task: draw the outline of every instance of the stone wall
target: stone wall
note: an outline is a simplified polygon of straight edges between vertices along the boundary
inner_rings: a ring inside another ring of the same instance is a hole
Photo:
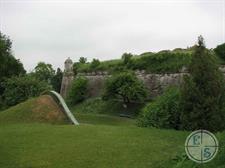
[[[64,72],[61,85],[60,95],[64,98],[66,98],[68,92],[71,87],[72,82],[74,78],[74,77],[73,73],[68,73]]]
[[[183,75],[188,74],[186,70],[186,69],[183,68],[179,73],[165,74],[157,74],[147,73],[144,71],[136,71],[135,73],[139,79],[143,81],[148,90],[149,97],[154,97],[162,93],[164,89],[168,87],[169,86],[178,86],[181,84]],[[88,92],[90,97],[93,97],[100,96],[103,90],[104,86],[104,80],[111,75],[106,72],[92,72],[90,73],[79,73],[78,76],[85,76],[88,80]],[[219,68],[223,73],[225,77],[225,66]]]
[[[180,84],[182,79],[182,76],[187,73],[183,73],[165,74],[150,74],[146,73],[143,71],[136,71],[135,73],[140,80],[142,80],[146,87],[148,91],[148,93],[150,97],[154,97],[160,94],[166,87],[171,86],[175,86]],[[106,78],[110,76],[110,75],[105,72],[97,72],[95,73],[87,73],[77,74],[80,76],[85,76],[88,80],[88,92],[90,97],[93,97],[100,96],[103,90],[104,86],[104,82]]]

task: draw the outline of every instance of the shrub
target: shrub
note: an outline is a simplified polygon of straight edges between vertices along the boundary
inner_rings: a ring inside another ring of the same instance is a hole
[[[182,113],[181,117],[182,123],[182,128],[188,130],[205,129],[213,131],[221,130],[225,128],[225,115],[224,106],[225,100],[224,95],[225,97],[224,79],[223,75],[219,70],[215,56],[209,51],[205,48],[203,39],[200,35],[199,39],[198,44],[195,49],[190,66],[189,67],[190,76],[185,76],[181,91],[181,97]]]
[[[87,62],[87,58],[83,57],[80,57],[79,59],[79,63],[84,64]]]
[[[218,56],[225,61],[225,43],[222,44],[217,46],[214,50],[217,56]]]
[[[92,70],[96,70],[99,65],[100,65],[100,61],[97,59],[93,59],[90,65],[90,67]]]
[[[72,83],[71,87],[68,94],[67,101],[71,104],[75,104],[84,100],[87,96],[88,81],[87,78],[83,77],[78,77],[74,79]]]
[[[179,120],[180,112],[180,91],[176,88],[169,88],[162,95],[158,97],[152,102],[151,102],[145,106],[140,115],[138,119],[138,126],[149,127],[166,128],[170,128],[179,129],[180,123],[180,118]]]
[[[145,87],[142,81],[139,80],[134,73],[130,72],[121,72],[123,73],[118,73],[114,74],[106,80],[104,93],[103,94],[103,99],[122,99],[125,104],[127,104],[131,102],[132,101],[137,101],[142,102],[145,100],[147,96],[147,92]]]
[[[134,56],[130,53],[124,53],[122,56],[122,58],[124,65],[128,65],[131,61],[131,58]]]
[[[52,87],[45,82],[44,81],[40,81],[32,76],[28,75],[25,76],[13,77],[8,79],[3,83],[5,90],[3,94],[4,102],[9,106],[15,105],[26,100],[31,97],[34,97],[39,95],[44,91],[52,89],[50,88]]]

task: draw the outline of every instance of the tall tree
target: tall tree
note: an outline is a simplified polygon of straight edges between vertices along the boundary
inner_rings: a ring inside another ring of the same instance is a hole
[[[55,73],[55,70],[53,69],[51,64],[47,64],[43,62],[39,62],[35,68],[35,70],[34,74],[36,78],[42,81],[47,81],[45,82],[51,83],[51,81]]]
[[[225,128],[225,115],[224,106],[225,98],[224,100],[225,93],[224,82],[224,78],[218,67],[216,57],[210,51],[206,49],[203,38],[201,35],[198,39],[198,44],[195,49],[189,69],[190,75],[184,77],[184,82],[181,89],[181,97],[182,113],[181,118],[182,124],[184,129],[192,130],[199,129],[205,129],[213,131],[221,130]]]
[[[100,65],[100,61],[99,60],[94,58],[92,61],[90,66],[92,70],[94,70]]]
[[[62,79],[63,75],[63,73],[60,68],[57,68],[57,72],[56,73],[53,77],[51,81],[52,86],[55,91],[60,92]]]
[[[5,80],[3,79],[9,78],[13,76],[17,76],[21,74],[25,74],[26,72],[24,68],[22,63],[17,59],[13,56],[11,48],[12,47],[12,43],[10,39],[5,35],[0,32],[0,94],[1,96],[4,91],[4,88],[2,84],[1,83]]]
[[[87,58],[84,57],[80,57],[79,60],[80,63],[83,64],[87,62]]]
[[[130,63],[133,56],[131,53],[124,53],[122,56],[123,63],[126,65]]]

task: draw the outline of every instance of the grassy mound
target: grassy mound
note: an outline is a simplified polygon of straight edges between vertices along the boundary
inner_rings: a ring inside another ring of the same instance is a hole
[[[47,95],[43,95],[37,98],[33,98],[26,101],[10,108],[2,112],[0,112],[0,123],[25,123],[42,122],[46,122],[58,124],[59,123],[66,123],[67,119],[60,107],[58,106],[51,96]]]

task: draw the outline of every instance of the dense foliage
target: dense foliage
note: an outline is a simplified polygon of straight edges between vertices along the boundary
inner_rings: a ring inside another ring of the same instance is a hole
[[[190,62],[191,58],[191,51],[184,51],[177,50],[173,51],[163,51],[156,53],[147,52],[140,55],[133,55],[129,53],[125,53],[122,55],[122,59],[114,60],[99,62],[86,63],[80,64],[82,63],[74,63],[74,68],[76,69],[76,73],[81,72],[102,71],[115,72],[115,71],[127,69],[132,70],[145,70],[148,72],[157,73],[174,72],[178,72],[183,66],[187,66]]]
[[[34,74],[36,78],[42,81],[44,81],[50,83],[51,83],[51,81],[55,73],[54,69],[53,69],[51,64],[47,64],[43,62],[39,62],[35,68]]]
[[[221,130],[225,128],[225,103],[225,98],[224,100],[225,92],[224,78],[218,67],[215,55],[213,55],[205,48],[203,39],[200,35],[199,39],[198,44],[195,49],[190,66],[189,67],[190,76],[185,76],[181,91],[181,99],[182,113],[181,117],[182,127],[187,130],[204,129],[215,131]]]
[[[93,70],[98,69],[96,68],[100,65],[100,61],[97,59],[93,59],[90,65],[90,68]]]
[[[57,70],[53,77],[52,76],[51,83],[53,88],[56,92],[60,93],[61,85],[63,74],[63,73],[60,68],[57,68]]]
[[[21,74],[25,74],[26,72],[24,69],[23,64],[12,55],[12,49],[11,51],[12,43],[11,41],[7,36],[3,35],[0,31],[0,95],[2,95],[4,91],[4,88],[2,84],[4,80],[5,79],[13,76],[17,76]]]
[[[75,104],[82,101],[87,97],[88,81],[85,77],[78,77],[73,80],[73,81],[67,97],[67,100],[69,104]]]
[[[138,121],[138,125],[144,127],[149,127],[166,128],[170,128],[179,129],[180,125],[180,94],[179,89],[175,88],[169,88],[162,95],[158,97],[152,102],[151,102],[145,106],[140,115]]]
[[[218,56],[225,61],[225,43],[222,44],[217,46],[214,50],[217,56]]]
[[[50,85],[43,81],[41,81],[34,77],[29,75],[25,75],[27,76],[22,76],[9,78],[3,83],[5,90],[3,95],[6,105],[10,106],[15,105],[28,99],[28,98],[37,96],[44,91],[51,89]]]
[[[120,72],[122,73],[117,73],[113,75],[106,80],[104,93],[103,94],[103,99],[122,99],[125,104],[127,104],[131,102],[132,101],[142,102],[146,99],[147,95],[147,93],[146,89],[144,85],[136,76],[136,75],[131,72]]]
[[[80,63],[83,64],[87,62],[87,58],[84,57],[80,57],[79,60]]]
[[[132,64],[132,59],[133,55],[130,53],[124,53],[122,56],[123,63],[124,65],[129,67],[130,64]]]

